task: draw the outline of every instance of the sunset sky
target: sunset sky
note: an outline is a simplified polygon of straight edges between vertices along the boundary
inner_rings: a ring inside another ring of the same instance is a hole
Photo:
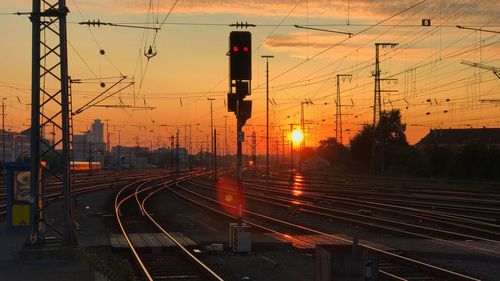
[[[143,0],[68,0],[68,27],[69,73],[73,79],[92,79],[93,83],[73,84],[73,108],[79,108],[103,90],[97,82],[102,81],[109,87],[122,74],[135,82],[134,86],[102,103],[108,105],[121,104],[154,107],[154,110],[92,108],[75,117],[75,134],[88,130],[93,119],[109,120],[112,146],[118,144],[118,130],[123,145],[136,145],[138,135],[141,146],[169,146],[168,137],[180,129],[181,139],[191,126],[194,147],[206,146],[210,122],[210,104],[207,98],[213,98],[214,120],[220,139],[224,139],[224,116],[228,116],[228,139],[234,152],[235,116],[227,111],[225,99],[228,88],[228,35],[234,28],[227,25],[242,21],[258,25],[247,30],[253,33],[253,67],[252,94],[249,98],[254,101],[253,115],[245,127],[247,137],[253,130],[257,133],[258,152],[265,150],[265,61],[260,55],[275,55],[270,61],[270,135],[274,142],[291,123],[299,123],[301,103],[307,99],[313,102],[303,107],[307,124],[306,145],[315,146],[321,140],[335,135],[336,74],[352,74],[352,80],[340,81],[345,144],[366,123],[371,123],[373,100],[375,43],[399,43],[396,48],[380,49],[382,78],[398,78],[397,82],[382,83],[382,89],[398,91],[383,94],[383,109],[401,108],[410,143],[415,143],[432,128],[500,127],[500,80],[492,71],[460,64],[463,60],[500,68],[500,34],[459,29],[455,25],[500,31],[500,2],[491,0],[406,0],[402,1],[362,0],[327,0],[293,1],[255,0],[251,1]],[[30,12],[31,1],[2,0],[0,4],[0,59],[0,96],[6,98],[6,128],[15,131],[26,129],[30,123],[31,39],[31,24],[27,16],[9,15],[14,12]],[[92,20],[137,26],[158,27],[172,8],[171,13],[158,31],[120,27],[86,27],[77,22]],[[295,28],[294,24],[351,33],[355,36]],[[143,54],[151,46],[158,54],[149,60]],[[421,19],[431,19],[431,27],[421,26]],[[250,144],[247,138],[244,152]]]

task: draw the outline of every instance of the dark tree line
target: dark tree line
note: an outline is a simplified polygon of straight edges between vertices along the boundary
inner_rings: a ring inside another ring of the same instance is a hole
[[[401,113],[397,108],[390,111],[383,111],[380,120],[375,129],[372,124],[365,124],[362,128],[351,140],[348,146],[340,145],[335,138],[329,138],[321,141],[316,153],[330,162],[332,171],[342,173],[369,173],[372,150],[372,142],[374,133],[381,137],[384,145],[383,153],[385,171],[383,175],[404,176],[437,177],[463,179],[479,179],[496,180],[500,179],[500,149],[494,146],[490,146],[475,142],[471,142],[459,147],[431,145],[419,148],[408,144],[405,133],[406,125],[401,122]]]

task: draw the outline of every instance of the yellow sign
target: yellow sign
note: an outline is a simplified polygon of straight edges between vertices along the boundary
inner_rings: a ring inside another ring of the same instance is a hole
[[[30,224],[30,205],[24,204],[14,204],[12,207],[12,226],[18,227],[22,227],[29,226]]]

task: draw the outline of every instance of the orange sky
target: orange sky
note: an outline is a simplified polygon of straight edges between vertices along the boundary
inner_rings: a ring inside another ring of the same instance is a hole
[[[184,132],[191,126],[193,147],[205,146],[209,129],[209,97],[214,98],[214,121],[222,141],[224,137],[224,116],[228,116],[228,139],[234,152],[234,115],[227,112],[224,101],[228,86],[227,38],[232,28],[226,24],[244,21],[258,25],[248,30],[253,33],[253,115],[245,129],[247,136],[253,131],[257,132],[258,151],[265,149],[265,64],[260,55],[275,55],[270,61],[270,95],[276,104],[270,106],[271,137],[278,139],[290,123],[299,123],[301,102],[308,98],[313,104],[304,106],[307,125],[306,145],[315,145],[319,140],[334,136],[336,74],[353,74],[352,80],[341,83],[345,139],[352,137],[363,124],[372,120],[374,54],[376,42],[397,42],[399,47],[381,50],[382,77],[398,78],[397,83],[383,83],[381,88],[399,91],[383,95],[385,109],[401,108],[410,143],[415,143],[432,128],[465,127],[499,127],[498,103],[480,101],[499,98],[498,88],[500,81],[491,71],[467,66],[459,63],[464,60],[500,67],[500,38],[499,34],[457,29],[456,25],[470,26],[492,30],[500,30],[500,3],[496,1],[394,1],[390,3],[386,1],[208,1],[180,0],[158,33],[153,46],[154,31],[113,27],[87,28],[76,23],[80,21],[97,20],[118,23],[154,25],[162,20],[175,1],[151,1],[152,13],[149,8],[150,1],[138,0],[119,1],[71,0],[67,4],[71,12],[68,16],[69,59],[70,75],[74,78],[104,80],[109,87],[119,74],[126,75],[135,82],[134,86],[103,103],[113,105],[123,104],[156,107],[150,111],[141,110],[92,108],[75,117],[76,133],[87,130],[94,118],[109,120],[112,146],[117,144],[119,130],[122,144],[135,146],[138,135],[141,146],[169,145],[167,138],[179,128],[184,145]],[[29,122],[31,25],[27,17],[8,15],[4,13],[31,10],[31,4],[8,0],[0,3],[0,32],[3,36],[1,45],[0,94],[7,99],[6,128],[16,131],[26,128]],[[102,91],[98,83],[74,85],[74,108],[78,108]],[[354,33],[353,37],[337,34],[293,28],[295,24]],[[150,46],[155,47],[159,53],[148,62],[143,53]],[[422,18],[432,19],[432,27],[419,26]],[[99,54],[100,49],[106,50],[105,56]]]

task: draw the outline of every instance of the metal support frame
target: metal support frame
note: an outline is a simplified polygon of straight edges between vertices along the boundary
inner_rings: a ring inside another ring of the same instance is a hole
[[[346,78],[350,79],[353,76],[349,74],[337,74],[337,82],[336,105],[336,121],[335,136],[337,143],[343,144],[343,138],[342,117],[342,109],[340,85],[340,78],[344,79]]]
[[[40,175],[40,167],[60,181],[62,186],[64,217],[63,222],[63,231],[55,231],[62,233],[62,244],[67,245],[73,244],[74,238],[72,227],[71,204],[69,121],[70,117],[69,107],[67,43],[66,26],[66,17],[69,11],[64,0],[33,0],[32,12],[30,17],[32,24],[32,76],[31,161],[31,185],[37,190],[44,188]],[[34,232],[41,238],[38,242],[43,243],[42,225],[47,224],[42,215],[43,210],[37,210],[36,220]],[[45,140],[42,134],[45,126],[55,126],[55,142],[51,144]],[[60,166],[52,165],[40,165],[48,155],[52,156]]]
[[[179,176],[180,172],[180,151],[180,143],[179,134],[179,130],[177,129],[176,133],[175,154],[175,175],[178,176]]]
[[[214,172],[215,162],[214,143],[214,138],[213,131],[214,133],[213,116],[213,101],[216,99],[214,98],[207,98],[207,99],[210,103],[210,127],[211,141],[211,145],[210,145],[212,157],[211,158],[210,165],[212,172]],[[212,173],[212,178],[215,179],[215,175],[213,174]]]
[[[303,155],[302,155],[306,147],[305,141],[306,137],[306,132],[305,125],[306,125],[304,109],[304,105],[313,105],[313,101],[309,99],[305,99],[301,104],[301,108],[300,127],[301,132],[302,130],[303,138],[300,144],[299,163],[298,170],[301,171],[302,169]]]
[[[217,180],[218,176],[217,159],[217,133],[216,129],[213,129],[213,143],[214,147],[213,151],[214,157],[214,180]]]
[[[266,178],[266,182],[268,186],[269,184],[269,153],[269,60],[270,58],[274,58],[274,56],[270,55],[262,55],[261,57],[266,59],[266,174],[265,172]]]
[[[293,147],[293,143],[292,136],[294,128],[294,124],[292,122],[290,125],[290,141],[289,139],[290,145],[290,176],[289,181],[292,182],[294,178],[294,173],[293,168],[294,170]]]
[[[398,43],[375,43],[375,71],[373,75],[374,77],[374,90],[373,113],[373,134],[370,164],[370,174],[384,173],[383,140],[383,132],[381,127],[378,137],[377,134],[377,121],[380,121],[381,113],[382,113],[381,90],[380,81],[384,79],[379,78],[381,73],[380,68],[379,48],[391,47],[392,48],[398,45]]]
[[[253,131],[251,137],[251,155],[253,163],[253,165],[252,169],[254,173],[256,172],[257,156],[257,146],[256,135],[255,131]]]

